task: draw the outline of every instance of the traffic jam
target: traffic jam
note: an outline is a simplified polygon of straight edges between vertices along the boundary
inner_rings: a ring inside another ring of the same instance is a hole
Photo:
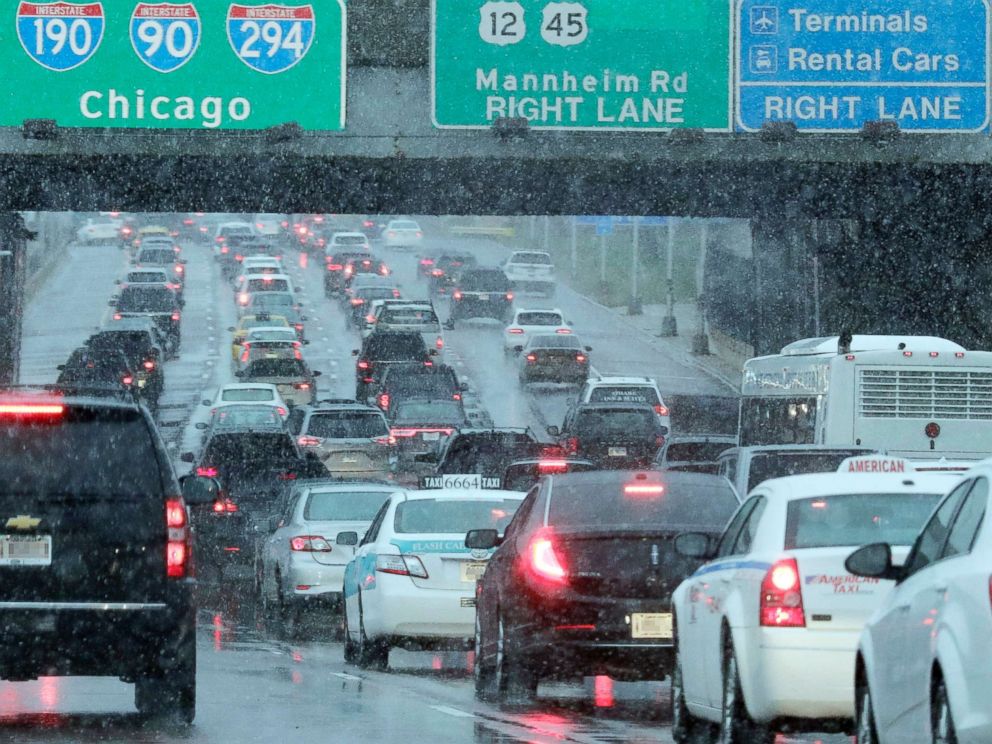
[[[992,730],[992,528],[985,527],[992,457],[992,354],[932,336],[829,335],[788,341],[779,352],[745,360],[733,385],[584,295],[540,242],[499,223],[464,231],[456,218],[316,214],[116,213],[73,214],[73,238],[25,305],[20,385],[0,390],[3,492],[0,496],[0,739],[12,741],[277,741],[295,733],[317,741],[498,742],[991,742]]]

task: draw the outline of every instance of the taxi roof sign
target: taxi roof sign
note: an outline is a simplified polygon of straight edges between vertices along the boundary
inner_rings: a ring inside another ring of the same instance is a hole
[[[882,455],[865,455],[850,457],[842,461],[838,468],[837,473],[880,474],[892,474],[913,473],[916,469],[912,462],[904,458],[886,456]]]

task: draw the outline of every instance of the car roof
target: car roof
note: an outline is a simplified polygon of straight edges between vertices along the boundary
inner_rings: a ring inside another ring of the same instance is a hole
[[[621,384],[635,386],[657,386],[657,382],[654,378],[646,377],[606,376],[602,376],[589,380],[587,384],[592,387],[599,385],[617,385]]]
[[[219,390],[222,391],[240,389],[269,389],[276,390],[276,385],[269,383],[250,383],[229,383],[220,386]]]
[[[868,493],[946,493],[956,484],[961,472],[929,473],[914,472],[893,474],[874,473],[870,474],[858,473],[829,472],[788,476],[766,480],[753,488],[752,493],[759,490],[771,499],[789,501],[821,496]]]
[[[732,448],[735,453],[800,453],[804,452],[827,453],[834,453],[855,452],[866,453],[879,452],[876,448],[857,446],[846,446],[815,444],[780,444],[776,445],[737,446]]]
[[[364,233],[355,231],[335,231],[332,236],[332,240],[339,237],[360,237],[367,241],[367,238]]]
[[[308,407],[307,414],[316,413],[338,411],[356,411],[376,413],[381,415],[382,411],[377,407],[355,401],[345,402],[332,402],[325,400],[315,403]]]
[[[564,312],[559,308],[519,308],[515,311],[516,315],[527,313],[556,313],[563,316]]]

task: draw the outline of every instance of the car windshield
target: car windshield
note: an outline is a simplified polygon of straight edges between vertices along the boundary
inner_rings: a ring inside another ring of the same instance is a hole
[[[912,545],[922,526],[933,510],[941,494],[901,493],[864,493],[858,494],[827,495],[790,501],[787,506],[784,550],[833,547],[856,546],[882,542],[900,546]]]
[[[398,534],[451,534],[463,537],[469,529],[497,529],[501,534],[509,523],[520,504],[520,500],[501,498],[469,500],[423,498],[401,502],[396,506],[393,528]]]
[[[304,519],[310,521],[371,522],[381,507],[388,500],[390,493],[383,491],[338,490],[326,491],[311,490],[309,494],[304,509]]]
[[[544,253],[526,252],[518,252],[511,256],[510,263],[527,264],[551,265],[552,261],[549,255]]]
[[[333,239],[335,244],[340,245],[363,245],[368,241],[364,236],[346,235],[336,235]]]
[[[522,312],[517,315],[516,321],[519,325],[530,326],[556,326],[563,325],[563,320],[560,314],[551,312],[530,311],[532,312]]]
[[[307,376],[307,369],[302,361],[294,359],[259,359],[251,362],[245,369],[245,377],[264,377],[303,378]]]
[[[143,263],[152,264],[170,264],[175,262],[177,257],[175,252],[170,248],[162,249],[157,248],[141,250],[137,260],[139,264]]]
[[[171,312],[177,309],[175,294],[169,289],[164,287],[142,286],[129,286],[122,290],[117,305],[117,309],[122,312],[151,313],[160,313]]]
[[[329,439],[369,439],[388,436],[389,430],[384,418],[380,413],[369,411],[331,411],[327,412],[315,412],[308,420],[305,433],[310,436]]]
[[[453,424],[460,424],[464,422],[464,415],[458,403],[449,399],[443,400],[432,399],[428,400],[403,401],[397,404],[394,416],[394,423]]]

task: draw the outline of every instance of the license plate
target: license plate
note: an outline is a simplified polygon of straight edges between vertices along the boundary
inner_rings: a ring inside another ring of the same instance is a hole
[[[627,455],[627,447],[608,447],[608,456],[613,457],[623,457]]]
[[[483,561],[471,561],[469,562],[462,562],[460,565],[461,581],[466,582],[470,582],[480,580],[487,566],[487,562]]]
[[[490,298],[488,294],[480,294],[479,296],[479,300],[484,302],[489,301]]]
[[[440,437],[440,432],[423,432],[421,436],[423,441],[439,441]]]
[[[344,456],[341,458],[341,462],[347,464],[354,464],[358,462],[357,456]]]
[[[47,566],[51,564],[52,556],[52,540],[51,536],[0,535],[0,566]]]
[[[672,613],[633,613],[631,617],[631,628],[632,638],[673,638],[673,632]]]

